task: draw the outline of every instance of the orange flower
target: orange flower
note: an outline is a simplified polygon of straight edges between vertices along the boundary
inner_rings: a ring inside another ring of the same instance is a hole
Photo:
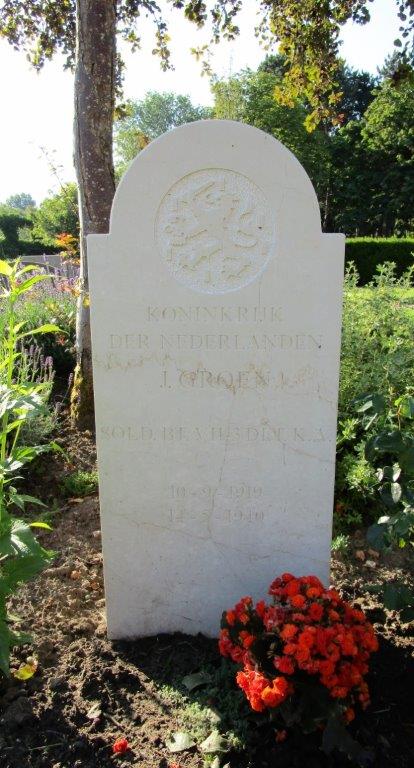
[[[298,629],[295,625],[291,624],[286,624],[282,630],[281,629],[280,635],[282,639],[286,641],[292,639],[297,634],[298,630]]]
[[[297,640],[300,646],[303,647],[310,648],[314,645],[315,641],[315,628],[310,627],[301,632],[302,633],[298,636]]]
[[[306,596],[311,599],[316,598],[321,596],[323,590],[319,587],[309,587],[306,592]]]
[[[287,731],[285,730],[277,730],[275,736],[277,744],[278,743],[280,743],[286,740],[287,735]]]
[[[300,583],[298,579],[292,578],[293,579],[289,582],[285,588],[285,592],[287,596],[291,597],[295,595],[299,594],[300,588]]]
[[[347,696],[348,692],[346,688],[340,686],[336,686],[331,689],[331,696],[335,698],[344,698]]]
[[[298,608],[303,608],[305,606],[306,600],[304,596],[300,594],[297,594],[290,597],[290,601],[293,607]]]
[[[275,677],[272,682],[270,686],[269,684],[262,692],[261,697],[266,705],[273,708],[277,706],[285,699],[289,692],[289,685],[285,677]]]
[[[310,656],[310,649],[304,646],[302,646],[297,648],[295,655],[297,662],[301,665],[309,660]]]
[[[298,646],[296,644],[292,643],[287,643],[284,648],[284,654],[289,655],[293,655],[296,653],[297,649]]]
[[[288,656],[283,656],[275,659],[274,664],[277,669],[284,674],[293,674],[295,670],[294,660]]]
[[[232,626],[235,624],[236,620],[236,615],[234,611],[232,610],[226,612],[226,620],[229,625]]]
[[[294,578],[294,576],[292,574],[288,573],[283,573],[281,577],[281,581],[285,582],[289,582],[293,580]]]
[[[273,600],[270,605],[261,600],[254,606],[251,597],[243,597],[233,609],[224,614],[224,629],[220,633],[219,647],[222,654],[243,665],[243,670],[237,674],[237,681],[254,711],[262,712],[267,708],[275,708],[293,692],[297,674],[299,681],[304,674],[316,676],[315,683],[325,687],[333,700],[339,700],[345,722],[350,722],[354,716],[353,704],[359,702],[364,709],[369,703],[369,690],[365,681],[370,655],[379,646],[374,630],[362,611],[344,601],[335,589],[325,589],[315,576],[295,577],[287,572],[274,580],[269,590]],[[272,680],[261,671],[271,662],[280,676]]]
[[[312,620],[316,622],[320,621],[323,615],[324,611],[323,607],[321,604],[317,603],[312,603],[309,608],[308,612],[309,616]],[[308,594],[309,592],[311,590],[308,590]]]
[[[113,745],[112,750],[113,754],[123,754],[129,749],[129,745],[127,739],[125,738],[118,738]]]
[[[355,712],[353,708],[350,707],[345,711],[344,716],[345,722],[348,723],[355,719]]]
[[[263,601],[259,601],[256,605],[256,612],[261,619],[263,619],[266,609],[266,603],[262,600]]]
[[[251,706],[254,711],[262,712],[265,708],[265,704],[261,697],[262,692],[268,685],[268,680],[262,675],[254,670],[239,671],[236,676],[236,681],[239,686],[244,692]]]
[[[253,644],[255,640],[255,636],[251,634],[246,631],[242,631],[241,633],[240,631],[240,637],[242,641],[243,647],[247,649]]]

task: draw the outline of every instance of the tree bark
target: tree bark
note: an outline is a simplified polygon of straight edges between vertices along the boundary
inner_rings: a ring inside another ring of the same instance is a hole
[[[77,0],[77,27],[75,85],[74,158],[79,190],[81,274],[77,313],[77,362],[71,399],[71,414],[76,425],[83,429],[94,429],[92,359],[88,289],[88,272],[86,236],[91,233],[108,233],[111,207],[115,189],[112,147],[112,132],[115,96],[116,36],[116,10],[117,0]]]

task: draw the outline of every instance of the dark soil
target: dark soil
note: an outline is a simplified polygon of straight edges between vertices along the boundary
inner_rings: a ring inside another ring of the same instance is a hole
[[[122,766],[201,768],[206,762],[197,747],[175,755],[169,752],[164,743],[174,731],[204,728],[196,709],[189,708],[192,698],[200,702],[200,696],[184,695],[181,678],[201,668],[221,668],[216,643],[201,636],[161,636],[132,642],[114,643],[106,639],[98,506],[98,497],[63,500],[59,490],[62,474],[74,468],[93,469],[95,453],[91,434],[77,434],[67,427],[60,434],[70,461],[61,456],[47,457],[38,467],[34,492],[55,502],[54,531],[46,536],[47,546],[59,552],[54,565],[20,593],[14,608],[23,618],[22,628],[32,631],[35,641],[33,648],[21,648],[12,663],[15,668],[32,653],[40,663],[34,677],[23,683],[13,678],[0,684],[0,768],[104,768],[115,765]],[[401,625],[396,614],[385,614],[377,597],[366,588],[373,583],[385,583],[394,578],[411,579],[412,559],[411,553],[382,556],[368,551],[361,534],[356,535],[349,555],[334,559],[332,579],[343,595],[363,607],[379,633],[380,649],[373,657],[370,685],[373,703],[365,713],[361,713],[352,727],[353,734],[369,752],[366,763],[374,768],[407,768],[414,765],[414,691],[413,625]],[[252,721],[247,730],[247,748],[226,755],[221,764],[230,762],[231,768],[265,768],[273,765],[282,768],[330,768],[352,765],[338,753],[327,757],[320,750],[320,736],[299,740],[292,735],[279,745]],[[130,749],[123,755],[113,756],[112,745],[119,736],[127,737]],[[214,712],[214,694],[204,703]]]

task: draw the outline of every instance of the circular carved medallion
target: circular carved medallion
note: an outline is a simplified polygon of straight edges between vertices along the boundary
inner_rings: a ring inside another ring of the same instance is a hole
[[[234,171],[222,169],[206,169],[189,174],[173,185],[161,202],[156,219],[155,234],[158,249],[164,261],[175,278],[179,283],[202,293],[219,294],[240,289],[250,283],[263,272],[275,249],[274,216],[262,191],[248,178]]]

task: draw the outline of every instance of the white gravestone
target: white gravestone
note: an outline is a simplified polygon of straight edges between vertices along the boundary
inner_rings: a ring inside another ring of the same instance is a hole
[[[221,612],[247,593],[263,598],[272,579],[283,571],[317,575],[328,582],[333,497],[344,241],[342,234],[322,234],[317,199],[310,180],[294,156],[275,139],[252,127],[227,121],[203,121],[178,128],[153,142],[134,160],[118,187],[112,210],[110,234],[88,237],[97,437],[108,632],[112,639],[179,631],[217,636]]]

